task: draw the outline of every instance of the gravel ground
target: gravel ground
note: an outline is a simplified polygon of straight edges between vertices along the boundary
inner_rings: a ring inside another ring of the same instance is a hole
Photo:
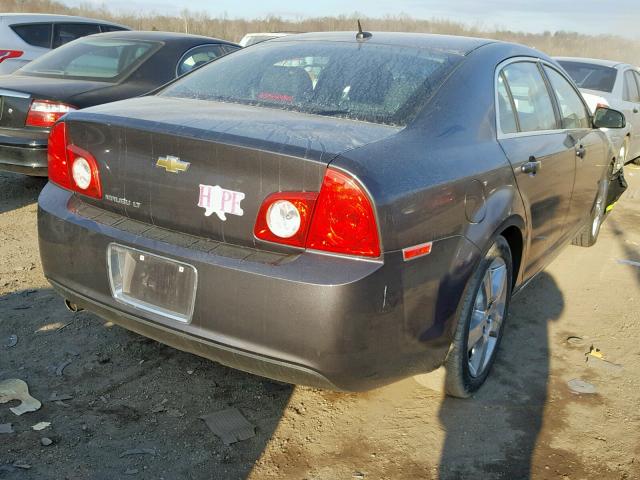
[[[86,312],[69,313],[43,277],[38,257],[35,201],[44,181],[0,172],[0,381],[17,377],[27,382],[34,397],[42,401],[42,409],[17,417],[8,410],[19,402],[0,405],[0,424],[11,423],[15,433],[0,433],[0,479],[103,479],[126,478],[155,479],[354,479],[461,479],[640,479],[640,308],[640,169],[629,165],[627,172],[630,188],[603,227],[599,243],[591,249],[569,247],[514,300],[498,361],[485,387],[471,400],[446,399],[437,389],[424,388],[424,383],[437,383],[438,374],[405,381],[364,394],[342,394],[279,384],[234,370],[173,349],[124,330]],[[237,407],[256,428],[256,437],[225,446],[199,417],[230,407]],[[567,385],[576,378],[594,385],[595,394],[574,394]],[[43,421],[52,425],[38,432],[30,427]],[[6,348],[10,335],[18,335],[17,345]],[[592,347],[600,349],[603,359],[587,354]],[[51,399],[54,394],[73,397],[60,403]],[[43,436],[53,443],[43,447]]]

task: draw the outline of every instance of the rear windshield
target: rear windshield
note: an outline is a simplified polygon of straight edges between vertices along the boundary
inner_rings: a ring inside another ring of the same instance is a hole
[[[165,96],[237,103],[393,125],[404,125],[415,114],[446,76],[464,57],[436,50],[352,42],[278,41],[262,43],[221,58],[170,85],[160,95]]]
[[[100,81],[115,81],[125,76],[136,68],[140,63],[162,45],[158,42],[97,38],[87,38],[79,39],[52,51],[28,64],[20,70],[21,74],[62,78],[99,80]]]
[[[614,68],[590,63],[570,61],[558,61],[572,78],[579,88],[607,92],[612,92],[616,80],[617,70]]]

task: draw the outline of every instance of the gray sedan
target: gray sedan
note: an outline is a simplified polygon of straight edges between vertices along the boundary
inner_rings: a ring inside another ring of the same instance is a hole
[[[593,245],[605,213],[610,168],[615,156],[599,127],[624,127],[624,115],[602,107],[592,116],[573,82],[551,58],[524,46],[481,39],[428,35],[360,32],[295,35],[269,41],[229,55],[175,81],[157,94],[69,113],[53,127],[49,141],[49,182],[39,198],[39,238],[44,273],[72,309],[86,308],[135,332],[236,368],[288,382],[341,390],[365,390],[446,365],[448,394],[465,397],[477,390],[487,378],[501,341],[511,296],[545,267],[566,244]]]

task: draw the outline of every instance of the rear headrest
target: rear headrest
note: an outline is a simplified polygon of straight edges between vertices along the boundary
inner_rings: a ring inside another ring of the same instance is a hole
[[[606,77],[608,76],[604,74],[601,74],[598,82],[595,87],[591,87],[599,90],[606,91],[610,90],[612,86],[610,78]]]
[[[313,84],[308,74],[303,68],[299,67],[272,66],[265,71],[260,82],[258,98],[264,99],[290,102],[296,100],[300,100],[306,95],[310,94],[313,90]]]
[[[352,82],[349,92],[349,99],[354,102],[379,105],[383,104],[390,89],[393,83],[393,76],[389,70],[385,68],[380,68],[372,75],[365,75],[356,77]]]

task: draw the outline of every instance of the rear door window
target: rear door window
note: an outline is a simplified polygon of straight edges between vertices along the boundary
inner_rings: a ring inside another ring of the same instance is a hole
[[[545,66],[544,68],[556,96],[561,115],[562,128],[568,129],[585,128],[589,128],[591,123],[589,114],[586,109],[579,95],[567,80],[559,73],[555,70]]]
[[[240,47],[233,45],[223,45],[223,47],[225,51],[225,53],[230,53],[238,50],[242,47]]]
[[[636,83],[638,87],[638,91],[640,92],[640,73],[636,71],[633,71],[633,75],[636,81]]]
[[[98,24],[84,23],[62,23],[58,24],[54,24],[54,31],[53,48],[56,48],[71,41],[81,37],[93,34],[100,33],[100,28]]]
[[[182,75],[213,60],[218,57],[227,53],[221,45],[210,44],[212,45],[203,45],[192,48],[185,53],[178,63],[176,72],[178,76]]]
[[[51,48],[52,23],[39,23],[37,24],[32,24],[12,25],[11,28],[20,38],[28,44],[33,46],[45,48]]]
[[[503,134],[509,134],[516,133],[518,130],[516,118],[514,110],[506,84],[503,73],[501,73],[498,78],[498,84],[497,88],[498,98],[498,107],[500,130]]]
[[[506,80],[512,95],[521,131],[528,132],[544,131],[557,129],[558,125],[551,97],[549,91],[536,63],[530,62],[518,62],[506,66],[503,71]]]
[[[634,76],[634,72],[630,70],[627,70],[624,75],[624,100],[627,101],[636,103],[640,102],[640,94],[639,89]]]

